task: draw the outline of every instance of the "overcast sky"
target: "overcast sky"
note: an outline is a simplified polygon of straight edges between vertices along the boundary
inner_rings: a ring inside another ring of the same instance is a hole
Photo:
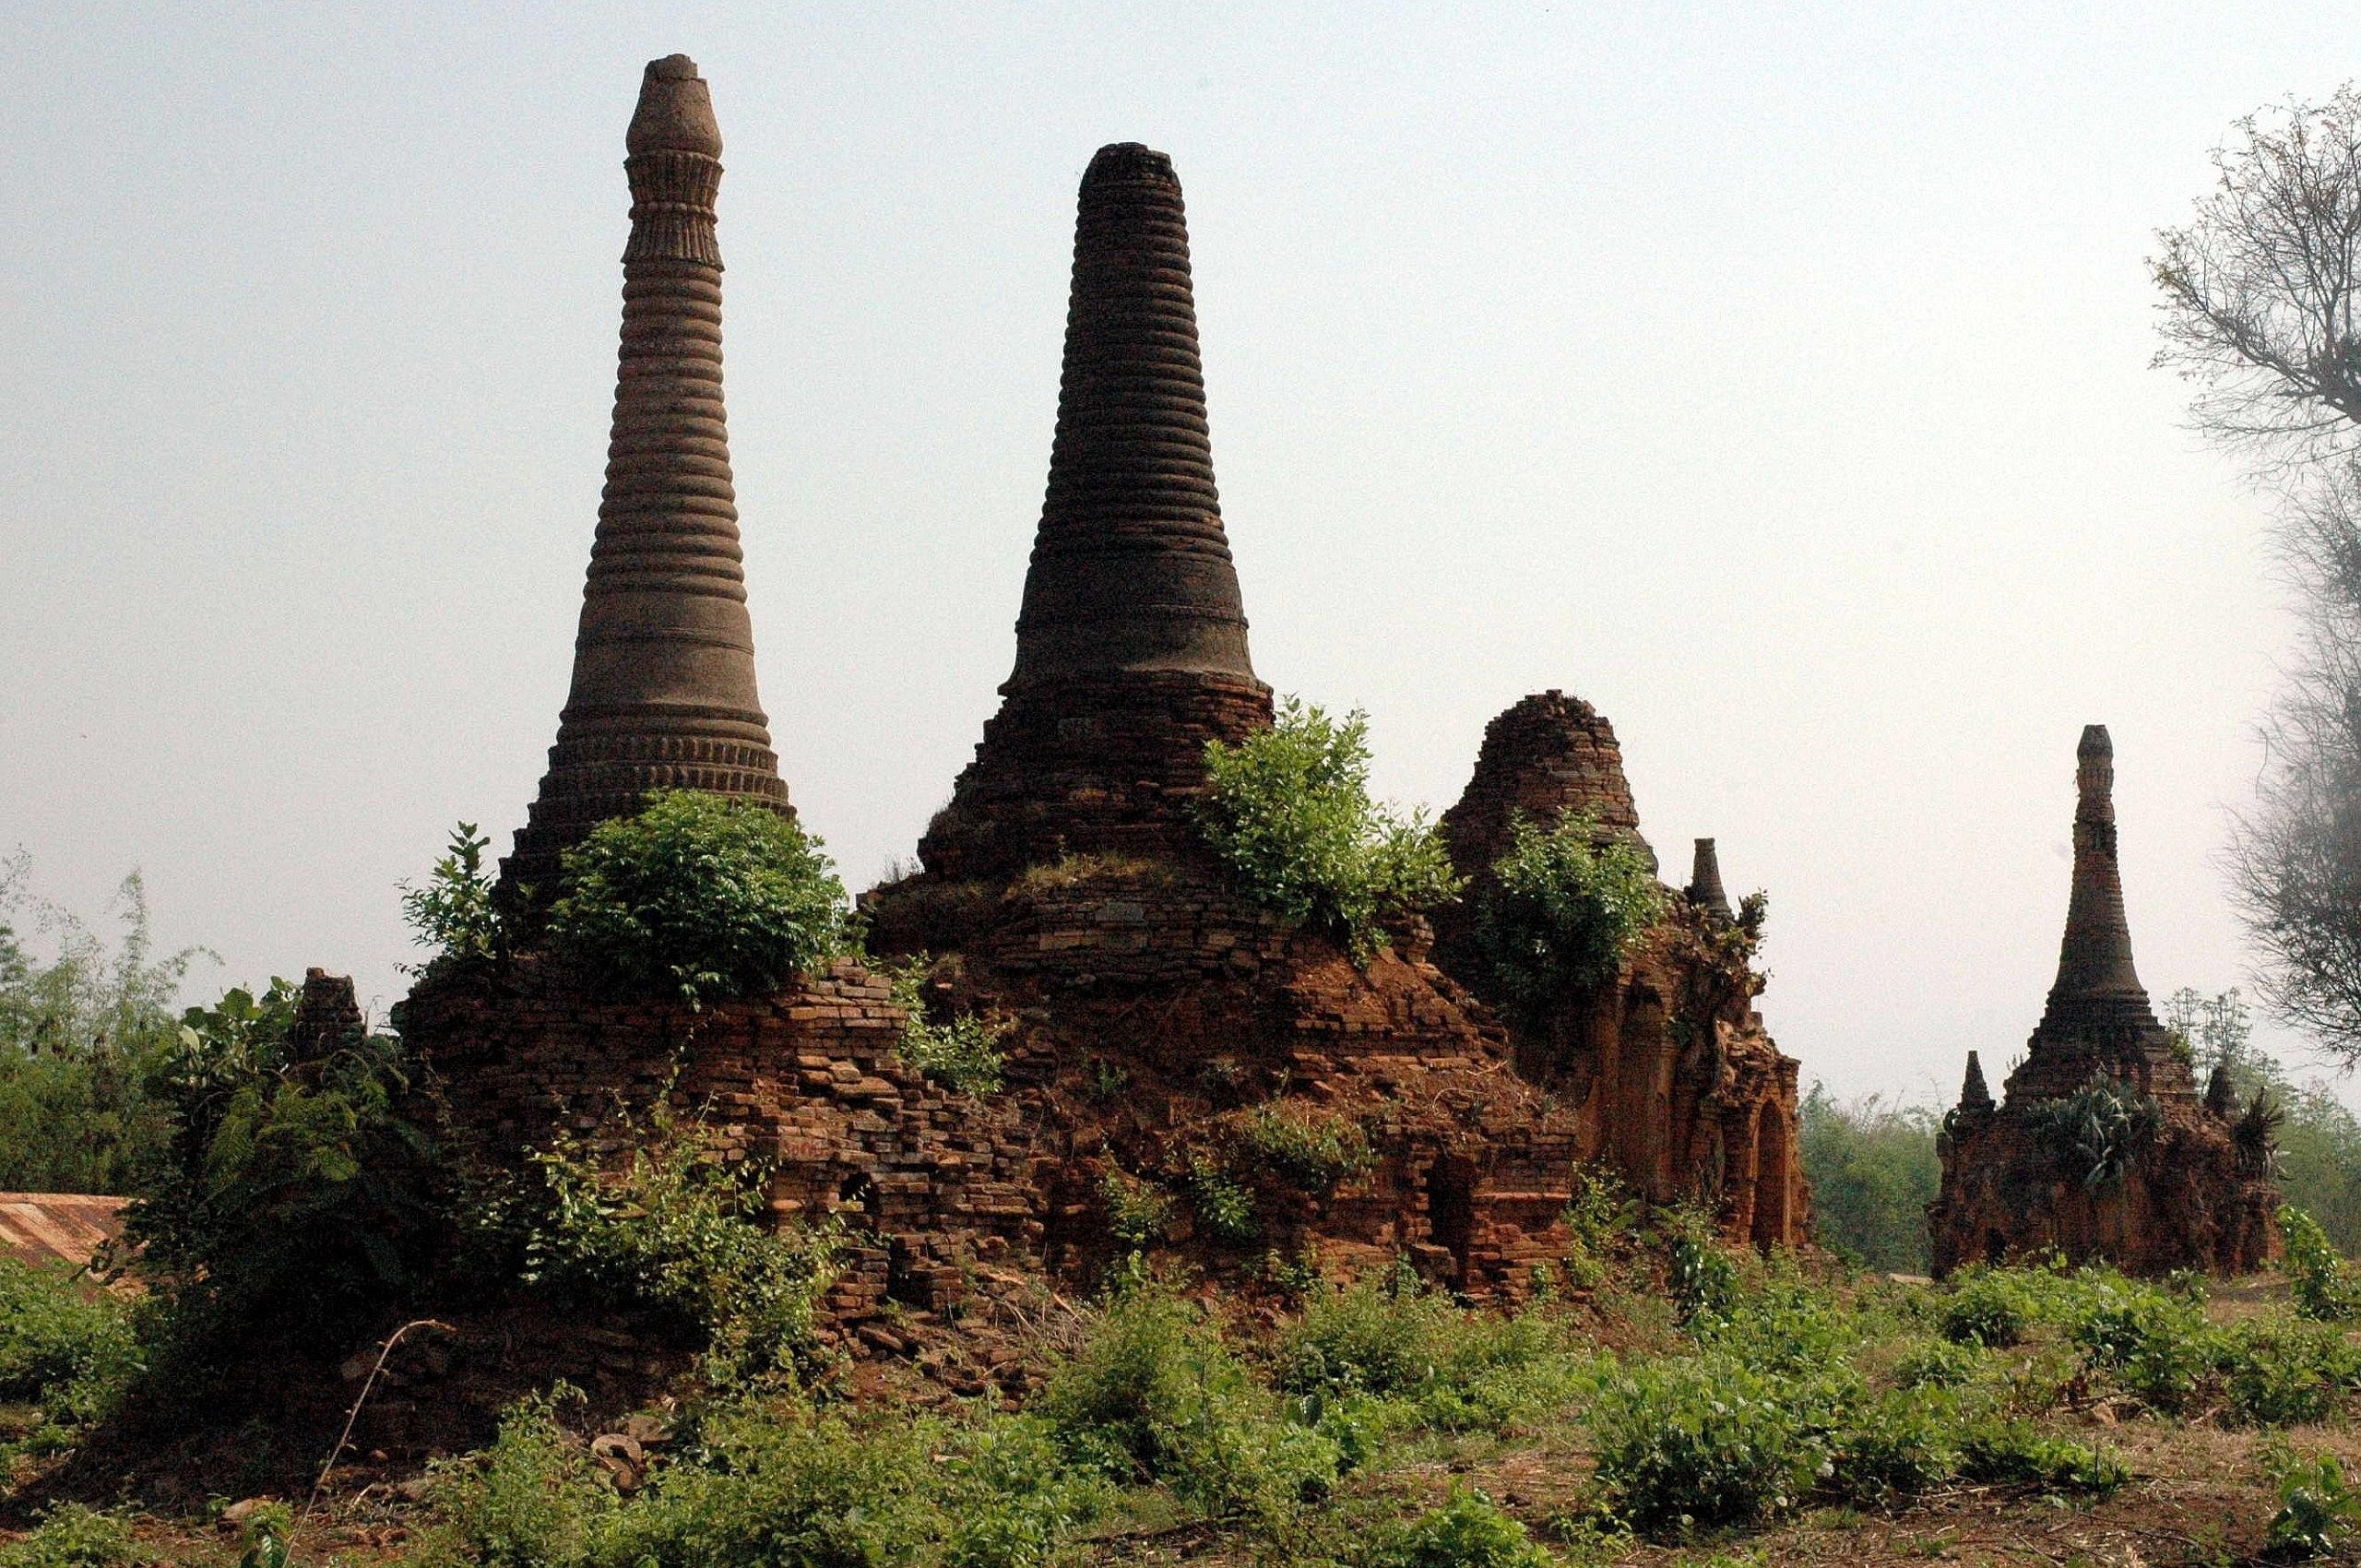
[[[2209,182],[2206,153],[2237,114],[2353,75],[2361,42],[2349,5],[1013,6],[36,6],[0,7],[0,851],[28,849],[41,892],[95,917],[125,871],[143,871],[164,937],[219,950],[202,988],[320,965],[353,972],[380,1012],[406,986],[396,883],[421,873],[462,817],[508,843],[553,737],[601,479],[626,223],[622,138],[646,59],[682,50],[700,62],[725,132],[728,399],[764,696],[793,797],[858,889],[911,849],[997,701],[1051,434],[1076,178],[1100,143],[1140,139],[1171,153],[1187,191],[1216,465],[1261,673],[1280,691],[1370,712],[1383,792],[1442,808],[1464,787],[1486,720],[1525,693],[1556,686],[1591,699],[1617,727],[1646,831],[1671,871],[1714,834],[1731,889],[1771,891],[1769,1024],[1809,1083],[1950,1096],[1966,1048],[2012,1058],[2039,1016],[2066,904],[2074,742],[2086,721],[2113,729],[2130,919],[2150,991],[2241,984],[2248,962],[2217,866],[2227,810],[2248,799],[2259,756],[2250,733],[2288,636],[2255,497],[2181,425],[2186,388],[2157,370],[2144,255]]]

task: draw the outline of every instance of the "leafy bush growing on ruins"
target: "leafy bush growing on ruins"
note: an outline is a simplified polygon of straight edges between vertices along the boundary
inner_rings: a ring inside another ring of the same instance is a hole
[[[1235,1353],[1204,1313],[1163,1284],[1149,1280],[1112,1301],[1086,1348],[1054,1374],[1040,1408],[1071,1459],[1121,1479],[1147,1479],[1168,1484],[1182,1500],[1209,1513],[1275,1519],[1334,1483],[1343,1457],[1336,1442],[1323,1432],[1287,1420],[1282,1402]]]
[[[773,1228],[763,1223],[765,1194],[762,1171],[712,1159],[694,1133],[660,1111],[629,1138],[629,1157],[619,1168],[603,1168],[580,1143],[566,1137],[532,1156],[541,1188],[524,1191],[508,1220],[520,1234],[524,1281],[666,1313],[707,1337],[707,1374],[723,1384],[789,1367],[809,1345],[820,1301],[833,1279],[834,1235],[796,1227]]]
[[[1234,1134],[1240,1155],[1266,1166],[1306,1192],[1326,1194],[1342,1182],[1369,1169],[1375,1158],[1362,1127],[1348,1119],[1290,1099],[1255,1105],[1234,1123]]]
[[[2119,1182],[2134,1155],[2156,1135],[2162,1125],[2162,1111],[2157,1102],[2134,1086],[2095,1072],[2090,1081],[2072,1094],[2040,1105],[2035,1129],[2059,1170],[2094,1192]]]
[[[820,842],[792,820],[757,802],[690,790],[653,791],[638,814],[602,823],[564,858],[563,893],[551,910],[550,932],[559,949],[598,980],[623,993],[678,993],[691,1003],[764,991],[821,966],[844,952],[848,943],[846,894]]]
[[[462,822],[452,832],[446,852],[431,869],[423,885],[400,885],[403,912],[419,943],[434,950],[434,962],[467,963],[492,958],[504,944],[504,924],[494,899],[494,882],[484,867],[484,852],[491,839],[478,833],[476,824]]]
[[[1665,912],[1664,894],[1642,849],[1620,837],[1601,842],[1596,814],[1584,812],[1545,829],[1519,814],[1511,815],[1509,849],[1494,862],[1495,884],[1486,891],[1477,912],[1477,935],[1497,980],[1513,1003],[1541,1010],[1571,994],[1609,982],[1646,932]]]
[[[1250,898],[1292,921],[1334,933],[1364,959],[1387,943],[1382,923],[1390,917],[1447,903],[1460,888],[1438,833],[1419,810],[1402,817],[1370,798],[1367,715],[1357,709],[1336,722],[1321,708],[1290,696],[1281,701],[1275,727],[1234,744],[1208,742],[1205,757],[1209,793],[1198,815],[1200,830]]]
[[[1108,1209],[1109,1232],[1129,1252],[1140,1253],[1166,1237],[1173,1216],[1174,1201],[1161,1186],[1110,1167],[1100,1180],[1100,1193]]]
[[[1232,1245],[1252,1243],[1260,1234],[1252,1191],[1212,1156],[1201,1154],[1192,1158],[1185,1182],[1197,1223],[1211,1239]]]
[[[898,1050],[904,1061],[926,1076],[957,1092],[979,1095],[997,1092],[1003,1085],[1006,1057],[1000,1045],[1012,1028],[1006,1021],[961,1012],[940,1025],[930,1020],[924,995],[924,982],[930,961],[922,953],[900,966],[885,966],[895,1003],[904,1010],[905,1020]]]
[[[350,1037],[300,1047],[293,1035],[296,988],[277,980],[259,996],[233,988],[214,1007],[188,1009],[175,1047],[158,1067],[149,1091],[170,1114],[170,1136],[157,1172],[139,1188],[125,1215],[131,1265],[171,1306],[171,1336],[182,1351],[227,1343],[260,1315],[326,1340],[421,1280],[449,1238],[449,1199],[433,1137],[416,1117],[410,1095],[412,1068],[398,1039],[357,1028]]]

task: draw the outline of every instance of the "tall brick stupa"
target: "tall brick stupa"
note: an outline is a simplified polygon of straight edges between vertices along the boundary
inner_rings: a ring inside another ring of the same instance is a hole
[[[1228,549],[1213,469],[1181,189],[1168,156],[1135,143],[1101,148],[1081,181],[1059,408],[1045,497],[1017,620],[1017,652],[1001,708],[919,849],[928,873],[947,881],[991,880],[1070,853],[1169,853],[1183,805],[1202,786],[1204,742],[1237,739],[1271,722],[1271,692],[1252,671],[1239,581]]]
[[[1940,1142],[1943,1182],[1929,1213],[1933,1265],[1940,1273],[1975,1262],[2000,1262],[2056,1249],[2075,1259],[2103,1259],[2134,1273],[2194,1268],[2226,1274],[2250,1271],[2277,1250],[2267,1149],[2240,1149],[2225,1103],[2210,1104],[2199,1095],[2190,1062],[2155,1016],[2134,967],[2118,859],[2112,742],[2105,726],[2091,725],[2078,743],[2072,875],[2058,970],[2040,1021],[1996,1106],[1971,1051],[1960,1104],[1948,1117]]]
[[[507,891],[552,888],[562,854],[600,821],[629,813],[649,790],[683,787],[752,798],[791,812],[758,695],[722,396],[721,265],[715,223],[722,144],[706,84],[685,54],[649,63],[626,138],[632,231],[623,255],[623,312],[608,465],[576,640],[571,687],[538,797],[502,871]]]

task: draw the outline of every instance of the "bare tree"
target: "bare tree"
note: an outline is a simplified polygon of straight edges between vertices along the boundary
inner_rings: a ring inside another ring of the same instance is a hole
[[[2156,361],[2200,384],[2191,409],[2197,429],[2247,455],[2256,477],[2278,493],[2276,552],[2302,611],[2303,632],[2282,692],[2261,727],[2267,759],[2254,808],[2238,821],[2227,855],[2234,893],[2262,956],[2261,990],[2276,1009],[2347,1063],[2361,1063],[2361,90],[2347,83],[2322,104],[2296,102],[2240,120],[2213,157],[2219,179],[2187,226],[2162,231],[2151,271],[2162,293],[2164,346]]]
[[[2271,465],[2295,465],[2361,452],[2361,338],[2355,331],[2355,300],[2361,292],[2361,94],[2349,83],[2320,105],[2290,102],[2275,114],[2245,116],[2213,156],[2218,180],[2189,225],[2160,232],[2161,253],[2149,263],[2161,291],[2165,345],[2155,362],[2202,384],[2192,408],[2198,427]]]
[[[2238,819],[2227,856],[2234,894],[2264,960],[2259,977],[2265,998],[2287,1019],[2308,1029],[2346,1062],[2361,1062],[2361,469],[2347,463],[2314,476],[2310,483],[2287,494],[2279,520],[2278,550],[2289,577],[2299,586],[2303,632],[2284,687],[2261,727],[2267,758],[2254,809]]]

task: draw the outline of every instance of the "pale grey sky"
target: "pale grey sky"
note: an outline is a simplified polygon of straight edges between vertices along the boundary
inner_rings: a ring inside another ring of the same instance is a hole
[[[2205,154],[2236,115],[2288,94],[2325,95],[2361,62],[2352,10],[2334,5],[917,6],[35,6],[0,9],[0,849],[29,849],[42,892],[93,915],[126,869],[145,871],[164,934],[221,951],[219,980],[349,968],[382,1009],[410,956],[394,892],[466,817],[507,845],[552,738],[601,477],[625,224],[621,139],[645,60],[685,50],[708,77],[725,136],[728,392],[764,694],[794,799],[859,888],[911,849],[996,703],[1050,439],[1075,180],[1098,144],[1136,138],[1172,154],[1188,194],[1216,464],[1261,672],[1280,690],[1371,712],[1384,792],[1442,807],[1458,794],[1487,718],[1544,686],[1585,695],[1616,723],[1647,831],[1670,868],[1715,834],[1730,885],[1773,894],[1767,1018],[1785,1048],[1841,1091],[1952,1092],[1964,1050],[2020,1051],[2056,963],[2079,727],[2112,726],[2132,931],[2151,991],[2238,984],[2246,963],[2215,857],[2259,760],[2249,734],[2286,635],[2254,497],[2180,426],[2183,387],[2155,371],[2144,255],[2208,182]]]

